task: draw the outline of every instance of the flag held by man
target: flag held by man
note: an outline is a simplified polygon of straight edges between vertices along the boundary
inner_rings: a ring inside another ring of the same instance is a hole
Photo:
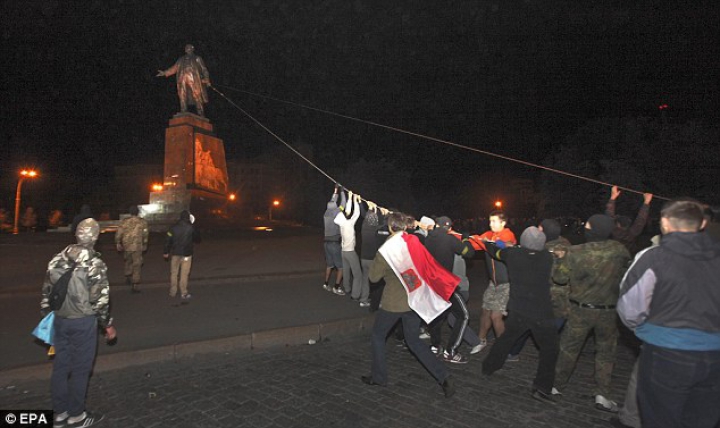
[[[403,233],[394,235],[387,240],[379,250],[405,288],[408,295],[408,305],[427,323],[429,323],[451,306],[448,301],[461,279],[444,269],[427,251],[414,235]]]

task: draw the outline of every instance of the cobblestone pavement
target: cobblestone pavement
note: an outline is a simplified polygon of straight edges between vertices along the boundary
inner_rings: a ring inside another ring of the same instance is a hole
[[[481,362],[487,351],[471,356],[469,364],[449,366],[457,384],[457,395],[445,400],[441,389],[410,353],[393,338],[388,339],[388,361],[390,378],[388,387],[366,386],[358,377],[369,373],[370,363],[369,336],[362,334],[316,344],[228,354],[204,354],[170,363],[155,363],[96,374],[91,380],[88,396],[88,409],[107,415],[99,427],[283,427],[376,427],[393,428],[444,427],[607,427],[611,414],[595,410],[590,392],[593,379],[592,342],[587,345],[561,402],[555,406],[533,400],[529,393],[537,361],[537,353],[529,341],[518,362],[508,364],[489,378],[480,377]],[[46,409],[50,407],[49,381],[27,381],[1,387],[0,409]],[[622,343],[618,348],[618,362],[613,379],[613,399],[622,400],[634,357],[632,346]]]

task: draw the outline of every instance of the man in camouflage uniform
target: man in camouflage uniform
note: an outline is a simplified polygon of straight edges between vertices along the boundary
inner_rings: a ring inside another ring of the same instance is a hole
[[[132,293],[140,293],[139,286],[141,280],[141,270],[143,262],[143,254],[147,249],[149,233],[148,224],[146,220],[138,216],[139,212],[137,205],[132,205],[129,210],[131,216],[123,219],[117,230],[115,237],[118,252],[123,252],[125,261],[124,272],[127,284],[132,285]]]
[[[570,308],[569,297],[570,287],[568,286],[569,278],[569,270],[565,260],[565,256],[571,244],[568,240],[560,235],[561,231],[561,226],[555,219],[546,219],[541,222],[539,228],[547,237],[545,248],[554,255],[553,274],[550,290],[554,314],[558,329],[561,329],[568,317]]]
[[[617,241],[609,239],[615,224],[612,218],[606,215],[595,214],[586,222],[585,233],[587,243],[570,247],[565,257],[565,263],[570,286],[568,319],[560,340],[560,354],[556,367],[556,388],[561,390],[566,386],[575,366],[577,358],[589,333],[593,330],[595,337],[595,388],[593,392],[596,409],[612,412],[618,412],[617,404],[609,399],[611,376],[614,364],[619,333],[616,322],[617,316],[615,309],[619,293],[619,284],[630,260],[630,255],[627,249]],[[555,276],[562,276],[562,272],[555,271]],[[563,278],[555,278],[558,283]]]

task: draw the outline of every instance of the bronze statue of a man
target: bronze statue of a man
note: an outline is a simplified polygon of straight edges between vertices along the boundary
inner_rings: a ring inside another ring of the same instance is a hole
[[[189,44],[185,46],[185,55],[177,60],[173,66],[166,70],[159,70],[157,76],[162,76],[167,77],[177,74],[177,89],[181,108],[181,112],[187,112],[187,105],[195,105],[198,115],[204,117],[204,104],[208,103],[209,99],[207,94],[206,87],[210,85],[209,73],[201,57],[195,55],[193,45]]]

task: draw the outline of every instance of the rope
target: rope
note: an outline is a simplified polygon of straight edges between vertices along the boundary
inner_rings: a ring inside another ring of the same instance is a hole
[[[382,128],[405,134],[470,151],[479,153],[536,168],[606,186],[612,187],[614,184],[584,176],[540,165],[519,159],[483,150],[467,146],[399,128],[326,110],[294,102],[284,100],[243,90],[224,85],[219,85],[231,90],[266,99],[291,105],[357,122]],[[629,192],[643,195],[645,192],[622,186],[617,185],[618,189]],[[654,199],[671,200],[671,198],[656,195],[652,195]]]
[[[254,117],[235,103],[215,87],[211,85],[209,85],[212,89],[249,118],[259,126],[279,141],[327,178],[335,184],[346,190],[340,183],[311,161],[267,127]],[[382,212],[391,212],[383,207],[381,207],[371,201],[362,198],[356,193],[354,194],[361,199],[369,203],[369,206],[377,206]],[[350,203],[353,201],[347,201]]]

